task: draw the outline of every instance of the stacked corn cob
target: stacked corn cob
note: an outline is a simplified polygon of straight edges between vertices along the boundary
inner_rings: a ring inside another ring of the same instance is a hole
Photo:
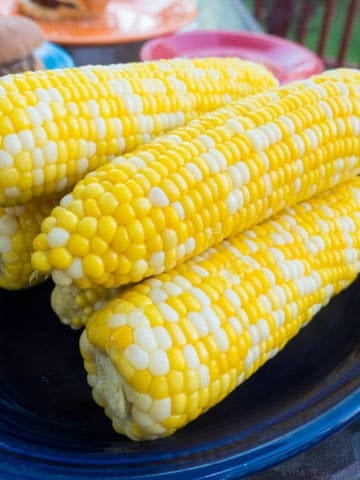
[[[360,271],[360,179],[356,178],[304,203],[300,204],[245,232],[229,239],[175,269],[129,288],[93,315],[81,337],[81,350],[95,400],[112,420],[114,429],[136,440],[153,439],[171,434],[220,401],[272,357],[335,295],[351,283]]]
[[[78,183],[42,225],[42,234],[35,239],[34,267],[41,272],[52,272],[54,283],[65,286],[73,284],[83,289],[99,285],[109,288],[127,284],[171,269],[228,237],[246,229],[286,207],[308,198],[357,174],[360,166],[360,71],[339,70],[251,96],[195,120],[189,124],[101,167]]]
[[[137,440],[168,436],[220,401],[281,349],[330,299],[355,279],[360,269],[360,182],[358,178],[360,155],[360,72],[344,70],[327,73],[311,79],[250,97],[194,121],[187,126],[101,168],[77,185],[43,225],[43,234],[34,242],[39,249],[33,259],[36,266],[52,271],[54,280],[58,282],[53,295],[59,312],[63,309],[59,298],[67,298],[66,321],[75,326],[86,324],[81,340],[81,351],[95,400],[111,419],[115,430]],[[154,274],[152,278],[121,289],[113,288]]]
[[[221,59],[177,60],[106,66],[90,66],[70,69],[41,72],[31,72],[5,77],[0,83],[0,133],[2,141],[0,151],[0,205],[11,205],[23,203],[34,197],[48,195],[68,189],[87,172],[94,169],[116,155],[130,150],[163,132],[183,124],[203,112],[209,111],[240,97],[274,86],[277,82],[272,75],[262,66],[239,60]]]
[[[355,279],[359,271],[360,181],[357,177],[360,165],[360,71],[337,70],[300,82],[248,96],[139,147],[133,152],[116,158],[81,180],[42,223],[42,232],[34,241],[33,266],[41,275],[51,274],[57,286],[52,297],[54,307],[66,322],[76,327],[86,324],[81,340],[81,351],[95,400],[104,407],[116,430],[136,440],[168,436],[220,401],[284,346],[331,298]],[[57,190],[56,184],[36,190],[19,188],[22,180],[10,192],[10,203]],[[97,156],[106,155],[100,147]]]
[[[44,72],[29,72],[5,77],[0,80],[0,206],[4,208],[0,213],[0,287],[22,289],[35,282],[30,260],[32,252],[32,240],[40,230],[40,221],[51,213],[47,197],[54,197],[53,207],[59,200],[59,195],[73,186],[76,181],[117,154],[129,151],[157,134],[183,124],[200,114],[225,104],[232,100],[277,85],[274,76],[260,65],[235,59],[213,59],[187,60],[178,60],[98,67],[85,67]],[[37,274],[35,278],[39,281],[45,276]],[[15,205],[25,205],[20,209],[15,209]],[[24,225],[27,232],[20,233]]]

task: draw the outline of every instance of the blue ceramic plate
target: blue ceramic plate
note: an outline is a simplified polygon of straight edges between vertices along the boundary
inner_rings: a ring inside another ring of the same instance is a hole
[[[74,62],[71,56],[62,48],[52,43],[48,42],[44,42],[37,50],[36,48],[35,54],[43,63],[46,69],[67,68],[74,66]]]
[[[171,437],[159,441],[136,443],[114,433],[102,410],[92,400],[78,349],[79,333],[59,323],[49,306],[50,283],[22,292],[0,292],[1,329],[0,348],[0,480],[65,480],[181,479],[237,479],[277,463],[311,446],[354,419],[360,413],[360,323],[359,280],[335,299],[275,358],[219,405]]]

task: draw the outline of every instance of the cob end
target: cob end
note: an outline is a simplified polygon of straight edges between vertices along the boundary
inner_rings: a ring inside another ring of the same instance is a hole
[[[8,265],[5,261],[1,253],[0,255],[0,288],[2,288],[10,291],[21,290],[31,288],[47,280],[49,275],[45,274],[35,271],[31,271],[31,267],[25,261],[25,264],[23,263],[17,258],[16,259],[19,266],[22,265],[22,271],[20,275],[17,268],[14,275]]]
[[[92,314],[100,309],[105,305],[107,301],[120,292],[119,288],[114,289],[101,287],[93,288],[79,288],[73,284],[65,286],[57,285],[56,283],[51,295],[51,307],[63,324],[68,325],[74,329],[78,329],[84,327]]]
[[[81,308],[73,300],[77,290],[75,286],[61,287],[55,286],[51,294],[51,307],[58,317],[63,324],[71,326],[71,328],[76,329],[81,328],[82,323],[79,319],[81,315]]]
[[[88,374],[87,377],[88,383],[92,389],[92,395],[95,402],[101,407],[103,407],[106,415],[112,422],[112,426],[117,433],[125,435],[134,441],[151,440],[164,436],[170,435],[173,431],[167,430],[158,422],[151,422],[149,415],[142,415],[147,420],[144,424],[140,426],[140,422],[134,418],[133,413],[136,409],[131,395],[138,395],[128,387],[116,370],[109,356],[104,353],[89,342],[85,329],[80,338],[80,348],[84,361],[84,365]]]

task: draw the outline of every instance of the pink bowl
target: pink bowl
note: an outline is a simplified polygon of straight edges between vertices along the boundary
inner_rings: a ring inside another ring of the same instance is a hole
[[[215,56],[220,57],[233,56],[261,63],[271,70],[281,83],[286,83],[290,81],[303,79],[320,72],[324,69],[323,61],[314,53],[298,44],[276,36],[266,34],[241,31],[201,30],[196,30],[162,37],[148,41],[143,46],[140,52],[140,57],[142,61],[182,57],[206,57]]]

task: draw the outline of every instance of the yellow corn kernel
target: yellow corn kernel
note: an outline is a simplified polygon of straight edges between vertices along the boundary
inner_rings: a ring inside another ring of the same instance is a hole
[[[54,247],[51,252],[51,255],[49,255],[49,260],[51,263],[55,268],[56,269],[61,270],[65,269],[69,267],[73,258],[70,252],[66,248],[62,247]]]
[[[238,98],[275,86],[277,82],[271,73],[263,66],[234,58],[210,59],[180,59],[106,66],[90,66],[43,72],[27,72],[11,76],[11,85],[8,80],[0,81],[0,87],[3,92],[0,101],[0,205],[6,206],[19,205],[34,197],[48,195],[68,189],[89,172],[108,161],[112,157],[131,150],[163,132],[182,125],[204,112],[213,110]],[[111,214],[114,202],[105,196],[98,204],[102,214]]]
[[[83,266],[85,275],[89,276],[100,277],[104,272],[104,266],[102,260],[98,255],[94,254],[89,254],[84,257],[84,259]]]

